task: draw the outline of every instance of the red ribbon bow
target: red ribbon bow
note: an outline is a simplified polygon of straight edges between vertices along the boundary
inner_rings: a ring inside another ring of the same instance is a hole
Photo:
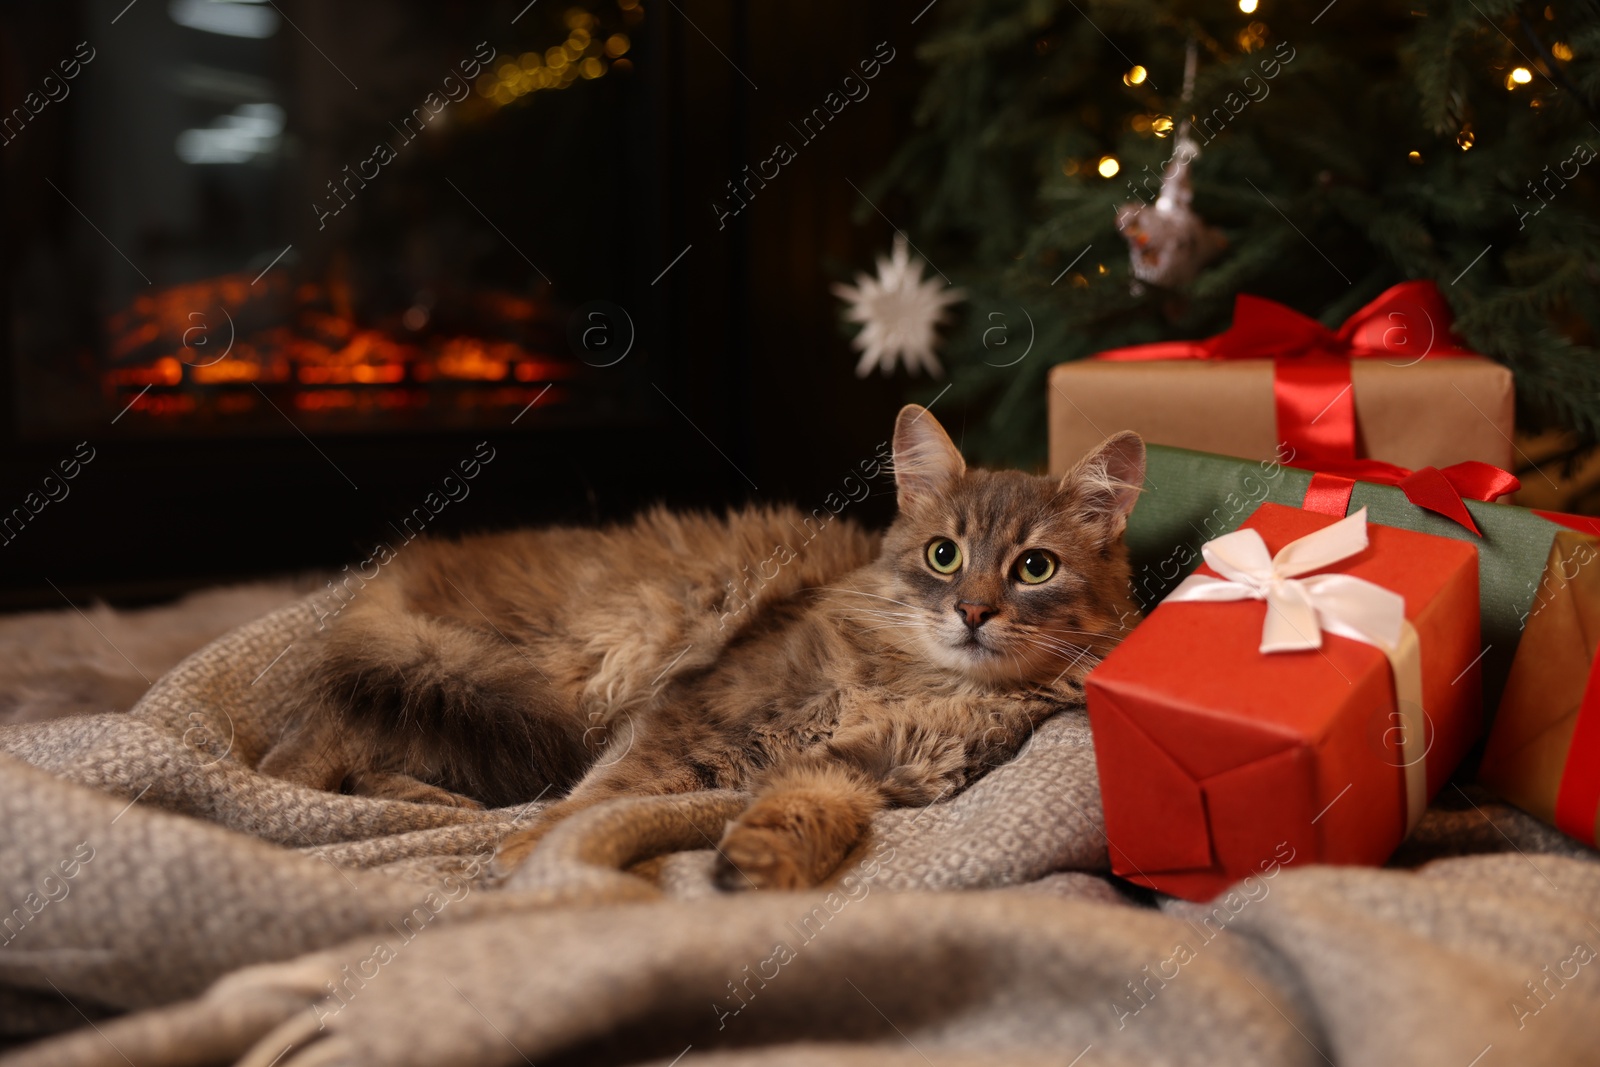
[[[1348,509],[1356,480],[1398,486],[1413,504],[1449,518],[1481,537],[1481,532],[1464,504],[1465,498],[1488,502],[1520,488],[1520,480],[1508,471],[1477,461],[1466,461],[1442,469],[1430,466],[1414,471],[1378,460],[1353,460],[1314,472],[1303,506],[1306,510],[1342,518]]]
[[[1110,350],[1092,357],[1099,360],[1126,361],[1181,359],[1273,359],[1277,433],[1300,463],[1318,468],[1356,460],[1356,425],[1351,383],[1350,359],[1383,358],[1410,363],[1424,359],[1474,356],[1450,335],[1451,313],[1437,287],[1431,281],[1410,281],[1394,286],[1352,315],[1336,332],[1276,301],[1244,294],[1237,295],[1232,327],[1207,340],[1161,342]]]

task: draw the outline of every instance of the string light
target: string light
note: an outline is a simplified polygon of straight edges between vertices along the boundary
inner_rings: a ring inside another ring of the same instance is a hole
[[[1519,66],[1513,69],[1507,77],[1506,82],[1506,87],[1511,90],[1517,85],[1521,85],[1528,84],[1532,79],[1532,73],[1528,68]]]
[[[1258,0],[1239,0],[1238,5],[1240,11],[1246,14],[1254,13],[1258,7]]]
[[[475,84],[478,93],[500,107],[537,90],[566,89],[580,79],[589,80],[600,78],[611,69],[631,70],[631,62],[621,58],[632,46],[627,34],[615,33],[606,36],[599,29],[599,21],[594,14],[582,8],[573,7],[564,12],[564,22],[569,32],[565,42],[548,47],[543,53],[529,51],[480,76]],[[628,15],[642,14],[638,0],[619,0],[618,6]]]
[[[1136,65],[1123,75],[1124,84],[1131,86],[1143,83],[1147,77],[1147,70],[1142,66]]]
[[[1108,179],[1113,177],[1120,171],[1120,165],[1118,161],[1114,156],[1108,155],[1101,157],[1097,166],[1098,173],[1104,178]]]
[[[1165,138],[1170,134],[1173,128],[1173,121],[1169,116],[1159,115],[1149,115],[1141,113],[1132,116],[1129,121],[1130,128],[1136,133],[1145,134],[1153,134],[1159,138]]]
[[[1470,150],[1473,146],[1475,142],[1475,136],[1469,124],[1458,133],[1456,140],[1457,145],[1464,151]]]
[[[1422,161],[1422,157],[1420,151],[1413,150],[1408,153],[1408,159],[1415,164],[1420,164]]]
[[[1554,42],[1551,46],[1551,54],[1557,59],[1563,61],[1570,61],[1574,55],[1573,51],[1570,46],[1563,42]]]

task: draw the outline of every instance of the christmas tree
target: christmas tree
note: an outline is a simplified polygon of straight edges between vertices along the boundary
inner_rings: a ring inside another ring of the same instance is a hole
[[[917,53],[930,70],[912,133],[874,189],[936,269],[970,298],[944,348],[952,377],[948,403],[971,406],[965,446],[984,461],[1037,465],[1045,450],[1046,371],[1055,364],[1121,345],[1218,333],[1230,323],[1235,293],[1253,293],[1285,303],[1332,326],[1397,281],[1431,278],[1453,307],[1456,333],[1473,349],[1508,365],[1516,375],[1519,426],[1570,430],[1575,453],[1600,444],[1600,365],[1594,339],[1600,320],[1600,162],[1600,5],[1591,0],[1539,4],[1497,0],[1314,0],[1310,5],[1261,0],[945,0],[928,15],[939,20]],[[1154,201],[1187,119],[1199,154],[1185,165],[1197,214],[1224,237],[1196,271],[1168,270],[1155,285],[1134,278],[1117,209]],[[1185,54],[1196,57],[1186,99]]]

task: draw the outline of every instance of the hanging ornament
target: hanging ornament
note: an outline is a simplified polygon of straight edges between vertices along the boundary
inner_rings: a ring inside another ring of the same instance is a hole
[[[934,279],[923,279],[924,259],[911,259],[906,238],[897,232],[890,257],[879,257],[876,278],[860,272],[854,286],[837,284],[832,291],[847,303],[846,319],[863,325],[851,345],[863,353],[855,371],[858,377],[866,377],[876,366],[886,375],[891,374],[900,360],[911,374],[925,370],[935,378],[944,374],[934,351],[938,343],[937,326],[946,321],[946,308],[966,297],[961,289],[940,286]]]
[[[1202,268],[1226,247],[1226,238],[1220,230],[1210,226],[1192,209],[1193,190],[1189,167],[1200,152],[1187,118],[1178,127],[1173,154],[1163,169],[1160,191],[1155,201],[1124,204],[1117,209],[1116,226],[1129,244],[1130,264],[1135,280],[1131,288],[1135,296],[1143,293],[1145,283],[1174,290],[1189,285]],[[1197,51],[1191,39],[1187,53],[1182,101],[1187,105],[1192,95]]]

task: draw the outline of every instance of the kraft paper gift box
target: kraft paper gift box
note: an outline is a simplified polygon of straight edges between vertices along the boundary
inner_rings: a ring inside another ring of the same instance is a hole
[[[1600,643],[1600,539],[1564,529],[1556,534],[1527,621],[1480,767],[1479,779],[1508,800],[1591,847],[1597,847],[1597,817],[1600,813],[1600,672],[1595,671],[1597,647]]]
[[[1260,460],[1286,458],[1285,445],[1297,465],[1321,469],[1325,464],[1371,457],[1412,469],[1475,460],[1506,469],[1513,460],[1514,388],[1510,370],[1463,348],[1449,337],[1449,310],[1431,283],[1412,282],[1390,289],[1335,332],[1281,304],[1250,296],[1238,297],[1233,328],[1211,339],[1136,346],[1053,367],[1049,380],[1049,428],[1051,469],[1065,470],[1114,431],[1136,430],[1147,442]]]
[[[1086,685],[1113,872],[1133,882],[1191,900],[1204,900],[1275,859],[1292,863],[1381,864],[1388,858],[1480,733],[1477,551],[1460,541],[1367,523],[1368,543],[1354,554],[1314,567],[1303,579],[1316,595],[1348,605],[1350,578],[1365,579],[1415,630],[1394,643],[1414,659],[1332,631],[1320,634],[1321,648],[1264,652],[1268,623],[1304,639],[1308,623],[1289,612],[1298,587],[1283,601],[1173,602],[1174,592],[1089,674]],[[1360,516],[1341,520],[1269,503],[1261,505],[1241,526],[1257,532],[1271,554],[1318,531],[1347,533]],[[1324,600],[1317,600],[1316,619],[1324,619]]]

